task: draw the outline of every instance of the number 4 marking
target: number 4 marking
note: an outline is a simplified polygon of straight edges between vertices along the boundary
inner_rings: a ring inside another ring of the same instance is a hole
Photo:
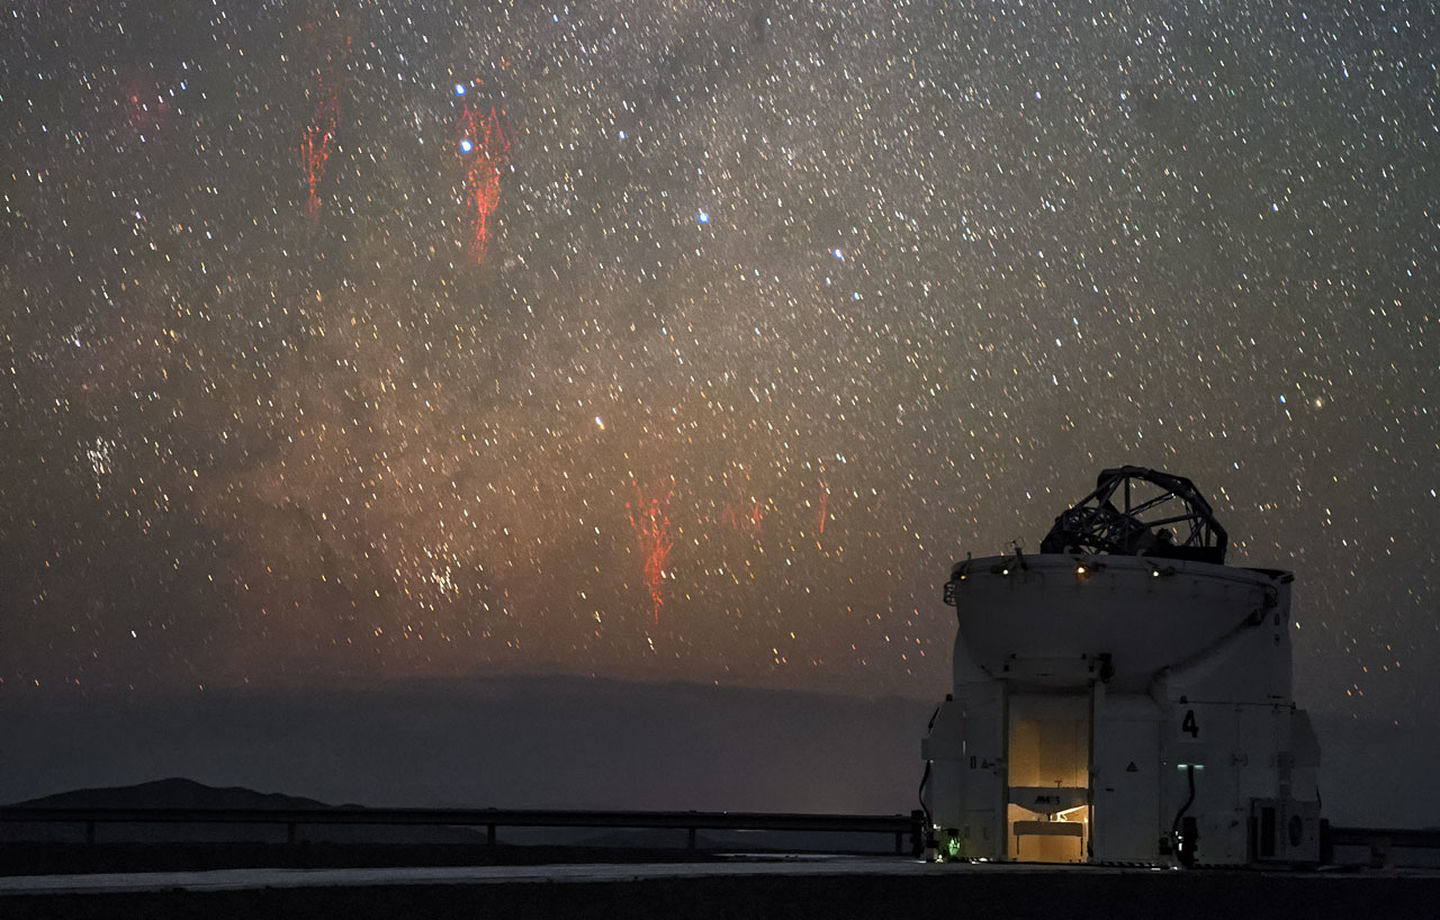
[[[1189,709],[1186,713],[1183,719],[1181,727],[1182,732],[1190,734],[1192,738],[1198,738],[1198,725],[1196,719],[1194,709]]]

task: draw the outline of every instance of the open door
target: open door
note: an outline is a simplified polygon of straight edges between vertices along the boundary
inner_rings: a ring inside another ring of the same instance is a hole
[[[1009,697],[1008,754],[1007,859],[1028,862],[1085,862],[1088,858],[1090,817],[1089,757],[1090,753],[1090,694],[1058,694],[1036,695],[1015,694]]]

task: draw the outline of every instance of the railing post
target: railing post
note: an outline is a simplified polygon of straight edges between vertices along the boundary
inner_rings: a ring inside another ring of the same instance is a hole
[[[287,825],[287,844],[292,845],[296,843],[297,834],[296,823],[290,821]]]
[[[688,828],[688,849],[694,851],[697,847],[697,828],[693,826]]]
[[[96,823],[93,819],[86,822],[86,843],[89,845],[94,845],[96,838]]]
[[[497,841],[497,827],[494,823],[487,825],[487,844],[491,846],[495,845]]]
[[[1376,834],[1369,839],[1370,853],[1369,867],[1373,869],[1383,869],[1388,867],[1390,862],[1390,855],[1391,839]]]
[[[915,858],[921,858],[925,855],[926,843],[931,830],[927,825],[926,815],[923,810],[917,809],[911,811],[911,855]]]

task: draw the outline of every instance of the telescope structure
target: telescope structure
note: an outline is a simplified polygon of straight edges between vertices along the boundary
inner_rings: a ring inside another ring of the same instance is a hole
[[[1320,862],[1319,798],[1315,782],[1320,750],[1308,716],[1293,703],[1290,632],[1291,572],[1225,565],[1228,535],[1190,479],[1128,465],[1101,472],[1094,492],[1059,516],[1037,555],[1021,551],[954,564],[943,599],[957,610],[953,691],[937,709],[921,747],[926,766],[920,795],[930,829],[929,851],[936,859],[1194,866]]]

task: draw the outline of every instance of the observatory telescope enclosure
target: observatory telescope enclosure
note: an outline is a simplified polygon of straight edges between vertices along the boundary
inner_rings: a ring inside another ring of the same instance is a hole
[[[1101,472],[1095,491],[1059,516],[1037,555],[1022,553],[965,560],[953,567],[944,600],[957,609],[953,691],[938,708],[921,747],[926,766],[922,795],[938,857],[1014,861],[1213,865],[1319,861],[1318,745],[1306,714],[1291,700],[1290,573],[1224,565],[1228,534],[1189,479],[1133,466]]]

